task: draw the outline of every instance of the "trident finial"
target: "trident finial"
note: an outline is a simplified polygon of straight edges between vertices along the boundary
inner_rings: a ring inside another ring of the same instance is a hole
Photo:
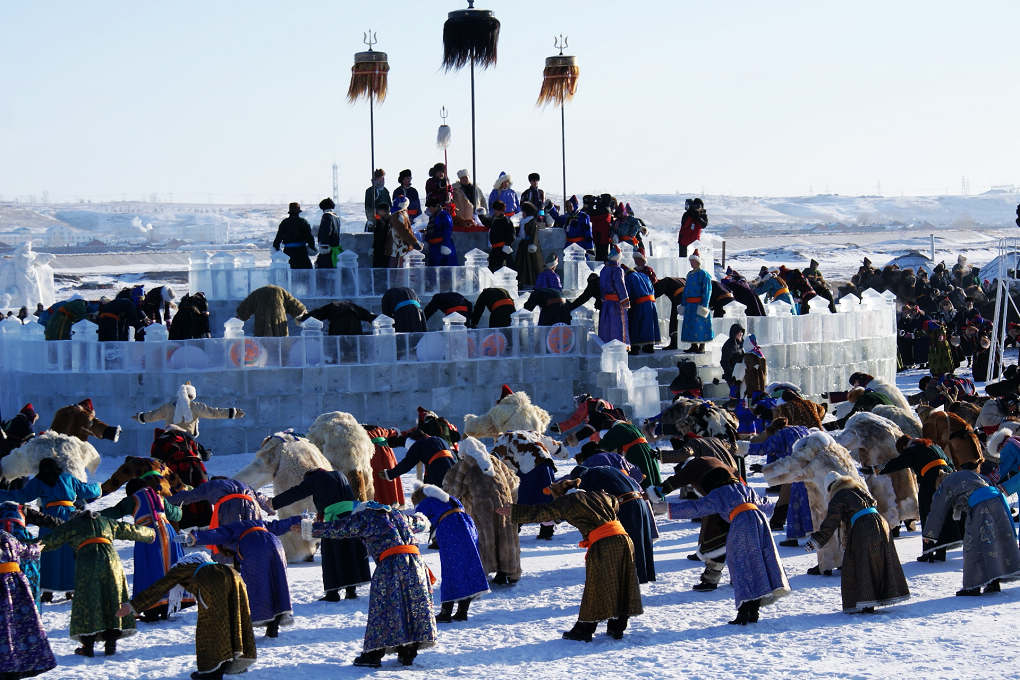
[[[562,34],[558,34],[560,35],[554,39],[554,47],[559,50],[559,55],[563,55],[563,50],[568,47],[568,37]]]
[[[369,29],[367,32],[363,33],[363,43],[367,45],[369,51],[372,51],[372,46],[378,42],[376,33]]]
[[[441,106],[440,116],[443,121],[444,125],[447,118],[448,114],[447,110],[444,105],[442,108]]]

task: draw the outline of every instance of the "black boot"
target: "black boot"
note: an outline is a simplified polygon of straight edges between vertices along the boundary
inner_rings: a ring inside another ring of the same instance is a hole
[[[74,592],[72,591],[67,591],[69,592],[65,592],[65,599],[70,602],[73,598]]]
[[[450,623],[453,619],[452,617],[454,601],[442,602],[440,613],[436,615],[436,621],[439,623]]]
[[[508,576],[503,572],[497,571],[494,577],[491,582],[492,585],[508,585]]]
[[[868,606],[868,607],[861,608],[860,613],[865,614],[871,614],[875,612],[875,607],[873,606]]]
[[[728,623],[731,625],[745,625],[750,621],[751,607],[751,602],[745,602],[739,606],[736,618]]]
[[[562,636],[564,639],[588,642],[591,642],[597,623],[593,622],[585,622],[577,621],[571,630],[563,632]]]
[[[349,600],[353,599],[357,599],[356,586],[348,586],[345,590],[345,594],[344,598]]]
[[[935,557],[933,551],[932,553],[925,553],[917,557],[916,561],[923,563],[935,563]]]
[[[784,547],[798,547],[799,543],[798,539],[786,539],[779,542],[779,546]]]
[[[692,590],[699,592],[709,592],[713,591],[717,589],[718,585],[704,580],[702,580],[693,586],[692,585]]]
[[[353,664],[355,666],[378,668],[381,666],[381,662],[386,650],[380,649],[369,652],[364,652],[354,659]]]
[[[337,602],[341,600],[339,590],[330,590],[321,598],[319,598],[319,601],[330,602]]]
[[[138,619],[140,621],[144,623],[148,623],[150,624],[159,622],[159,614],[154,607],[153,609],[145,610]]]
[[[279,635],[279,631],[281,615],[277,615],[272,621],[268,623],[266,630],[265,637],[270,638],[277,638]]]
[[[781,531],[785,526],[789,507],[788,504],[784,504],[775,506],[772,516],[769,522],[771,531]]]
[[[40,600],[41,603],[53,603],[53,591],[46,591],[42,593]]]
[[[618,617],[620,618],[610,619],[607,622],[607,634],[614,639],[618,640],[622,638],[625,630],[628,624],[628,617]]]
[[[981,587],[974,587],[976,588],[964,589],[959,590],[954,594],[957,596],[977,596],[981,595]]]
[[[112,656],[116,654],[117,645],[117,641],[121,636],[121,630],[108,630],[103,633],[104,645],[104,652],[105,656]]]
[[[412,643],[397,647],[397,655],[400,663],[405,666],[411,666],[417,655],[418,649],[418,643]]]
[[[197,671],[193,672],[190,676],[192,680],[222,680],[223,676],[223,668],[221,667],[213,671],[205,672],[205,673]]]
[[[898,524],[897,526],[893,528],[890,532],[890,536],[893,538],[898,538],[900,535],[900,527]]]
[[[986,594],[993,593],[997,593],[1001,592],[1001,586],[999,580],[995,580],[985,586],[983,593]]]
[[[457,610],[452,618],[456,621],[466,621],[468,617],[468,611],[471,601],[470,597],[457,601]]]
[[[554,533],[554,525],[551,524],[547,525],[544,524],[540,526],[540,530],[537,539],[548,540],[552,540]]]
[[[757,623],[759,620],[759,612],[761,604],[761,600],[755,600],[748,603],[748,623]]]
[[[934,561],[945,562],[946,560],[946,548],[941,548],[933,552]]]
[[[94,647],[96,636],[94,635],[83,635],[79,637],[80,646],[74,650],[75,654],[86,657],[94,657]]]

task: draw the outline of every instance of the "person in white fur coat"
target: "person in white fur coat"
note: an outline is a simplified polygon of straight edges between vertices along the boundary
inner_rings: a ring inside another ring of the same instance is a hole
[[[132,418],[137,422],[144,424],[164,420],[166,427],[174,426],[184,431],[193,438],[197,438],[199,434],[199,422],[200,418],[217,419],[232,419],[244,417],[245,413],[240,408],[232,407],[221,408],[209,406],[201,402],[196,401],[197,392],[194,386],[189,381],[179,387],[175,398],[152,410],[136,413]]]
[[[487,437],[495,437],[501,433],[513,431],[529,431],[541,434],[547,430],[551,421],[551,416],[547,411],[531,403],[529,396],[523,392],[513,392],[507,385],[503,385],[499,400],[486,414],[479,416],[472,414],[465,415],[464,428],[466,435],[482,438]]]

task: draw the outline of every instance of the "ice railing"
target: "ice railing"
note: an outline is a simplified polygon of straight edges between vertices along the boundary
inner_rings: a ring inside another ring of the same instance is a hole
[[[196,253],[189,260],[189,289],[193,292],[203,291],[209,301],[241,301],[255,289],[268,285],[278,285],[300,299],[316,298],[343,299],[380,296],[392,287],[411,287],[420,297],[455,290],[466,296],[476,295],[486,287],[508,288],[516,296],[516,272],[506,267],[494,273],[487,268],[488,254],[478,249],[474,249],[465,254],[465,266],[424,266],[424,254],[416,250],[405,256],[405,266],[400,268],[358,268],[358,254],[350,250],[340,253],[336,269],[290,269],[288,256],[278,251],[274,252],[269,265],[257,265],[253,255],[248,253],[237,255],[225,252],[212,254]]]
[[[492,329],[467,329],[465,318],[457,313],[444,317],[444,330],[418,333],[395,333],[391,318],[379,315],[373,322],[372,335],[324,336],[322,322],[312,318],[304,321],[299,337],[244,337],[242,321],[233,318],[225,324],[225,337],[169,341],[166,328],[158,323],[147,327],[144,342],[99,342],[95,325],[85,320],[74,325],[71,341],[45,341],[41,324],[22,325],[16,319],[0,322],[0,373],[80,373],[251,370],[286,367],[325,367],[336,365],[483,360],[508,357],[579,356],[586,353],[591,320],[581,319],[570,325],[536,326],[532,312],[515,312],[511,327]]]

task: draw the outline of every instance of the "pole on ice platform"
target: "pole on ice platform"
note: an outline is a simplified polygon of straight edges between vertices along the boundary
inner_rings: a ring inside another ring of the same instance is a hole
[[[374,103],[377,99],[381,104],[385,99],[388,87],[388,75],[389,67],[386,53],[375,51],[371,48],[378,42],[375,32],[369,30],[363,33],[363,42],[369,50],[355,53],[351,79],[347,95],[348,101],[352,103],[363,96],[369,100],[370,124],[370,177],[374,177],[375,166],[374,155]],[[374,219],[375,206],[373,206],[373,227]],[[373,190],[373,201],[375,195]]]
[[[450,126],[446,124],[448,113],[446,107],[441,107],[440,116],[443,122],[439,127],[437,135],[437,145],[444,150],[444,165],[447,169],[447,177],[449,177],[448,148],[451,141],[451,131]]]
[[[568,47],[568,37],[560,34],[554,38],[554,47],[559,50],[559,54],[551,57],[546,58],[542,84],[537,103],[540,107],[546,104],[554,102],[559,104],[561,115],[561,143],[563,196],[562,207],[566,212],[567,189],[566,176],[565,132],[565,101],[573,98],[576,92],[579,75],[579,68],[576,57],[563,55],[563,50]]]
[[[935,246],[935,237],[933,233],[930,236],[930,247],[932,266],[936,265],[935,264],[936,251]]]

